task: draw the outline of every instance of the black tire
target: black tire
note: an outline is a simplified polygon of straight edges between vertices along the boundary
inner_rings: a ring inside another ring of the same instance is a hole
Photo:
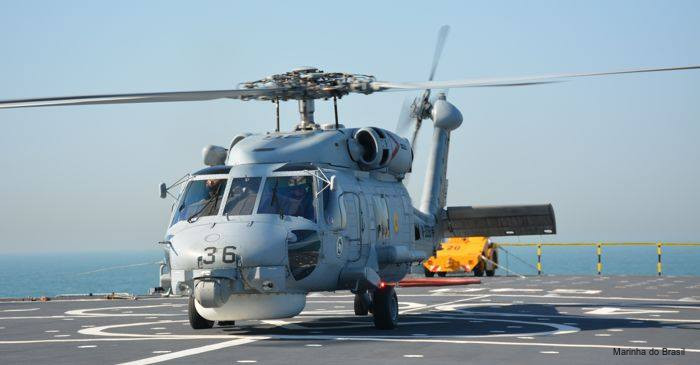
[[[375,328],[385,330],[394,329],[398,323],[398,299],[393,286],[387,286],[383,288],[375,290],[373,304],[373,317]]]
[[[439,272],[436,274],[440,277],[445,277],[447,273],[448,272]]]
[[[493,277],[495,274],[495,270],[486,270],[485,273],[487,277]]]
[[[365,301],[362,297],[364,294],[357,293],[355,294],[354,303],[354,311],[355,315],[362,316],[364,316],[368,314],[368,308]]]
[[[478,277],[482,277],[484,274],[484,268],[483,263],[480,263],[474,268],[473,273],[474,271],[474,276]]]
[[[426,277],[434,277],[435,273],[431,271],[426,268],[424,268],[424,272]]]
[[[213,327],[215,321],[210,321],[202,317],[197,311],[195,305],[195,300],[194,296],[190,296],[189,300],[188,309],[188,317],[190,325],[194,329],[208,329]]]

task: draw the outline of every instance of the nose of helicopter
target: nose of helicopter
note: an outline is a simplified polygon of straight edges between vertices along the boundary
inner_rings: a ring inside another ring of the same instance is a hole
[[[176,252],[170,257],[173,268],[196,269],[231,267],[238,267],[282,266],[285,262],[285,245],[287,234],[286,228],[274,224],[263,222],[249,222],[245,223],[233,222],[227,222],[214,225],[209,224],[191,227],[175,234],[170,240]]]

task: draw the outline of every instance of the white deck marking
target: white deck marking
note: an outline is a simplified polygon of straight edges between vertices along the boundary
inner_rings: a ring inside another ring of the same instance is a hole
[[[59,335],[54,335],[54,337],[59,338],[70,337],[70,335],[66,334],[61,334]]]
[[[557,351],[540,351],[541,354],[559,354],[559,352]]]
[[[621,329],[617,329],[616,328],[612,329],[608,329],[607,331],[614,332],[622,332],[625,330]]]
[[[12,309],[2,310],[2,312],[19,312],[34,311],[40,309],[38,308],[27,308],[23,309]]]
[[[152,353],[157,354],[163,354],[170,353],[173,351],[167,350],[155,350],[157,351],[152,351]]]
[[[320,344],[307,344],[304,346],[309,347],[322,347],[322,345]]]
[[[647,341],[643,340],[631,340],[628,342],[633,343],[647,343]]]
[[[634,315],[652,313],[678,313],[678,311],[672,310],[645,309],[638,309],[611,307],[601,307],[586,312],[587,315],[629,315],[633,314]],[[650,314],[653,316],[660,316],[658,315]]]
[[[413,354],[407,354],[403,355],[403,357],[408,358],[423,358],[424,356],[425,355]]]
[[[496,293],[505,292],[541,292],[544,290],[542,289],[537,289],[517,288],[495,288],[497,289],[492,289],[488,291],[491,292]]]
[[[601,334],[596,334],[593,336],[602,337],[608,337],[612,335],[604,333],[603,333]]]
[[[237,363],[257,363],[257,360],[238,360]]]
[[[601,293],[601,290],[597,290],[577,289],[555,289],[550,291],[549,292],[549,293],[562,294],[579,294],[590,295],[597,294]]]
[[[77,346],[77,348],[95,348],[98,346],[96,345],[80,345],[82,346]]]
[[[122,363],[119,365],[143,365],[152,364],[184,357],[221,349],[229,347],[241,345],[257,341],[259,339],[249,338],[242,338],[223,342],[215,344],[203,346],[185,350],[164,354],[130,362]]]
[[[470,300],[474,300],[481,299],[489,297],[489,295],[479,295],[481,296],[477,296],[456,300],[444,303],[435,304],[431,305],[422,305],[418,307],[411,308],[400,311],[399,314],[405,314],[405,313],[421,309],[435,308],[443,306],[447,306],[452,304],[459,303]]]
[[[135,306],[104,307],[100,308],[92,308],[73,310],[66,311],[65,314],[69,316],[88,317],[136,317],[159,316],[181,316],[181,314],[165,313],[164,314],[158,313],[129,313],[125,312],[119,313],[95,313],[93,312],[105,311],[124,310],[135,309],[154,308],[175,307],[171,304],[156,304],[158,305]]]
[[[61,331],[58,330],[47,330],[43,332],[47,333],[56,333]]]

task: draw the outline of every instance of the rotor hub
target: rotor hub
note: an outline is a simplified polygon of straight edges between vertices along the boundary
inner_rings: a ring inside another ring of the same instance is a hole
[[[370,84],[376,80],[374,76],[359,74],[354,74],[338,72],[325,72],[313,67],[301,67],[285,73],[272,75],[259,80],[246,82],[239,84],[239,88],[246,89],[279,89],[265,95],[260,95],[252,98],[260,100],[299,100],[339,98],[352,92],[369,94],[375,91]]]

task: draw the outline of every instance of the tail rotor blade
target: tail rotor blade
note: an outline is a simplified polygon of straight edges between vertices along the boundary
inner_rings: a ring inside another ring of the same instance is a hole
[[[438,32],[438,36],[432,64],[429,76],[428,81],[432,81],[434,78],[437,66],[446,41],[446,39],[449,33],[450,27],[447,25],[443,25]]]

